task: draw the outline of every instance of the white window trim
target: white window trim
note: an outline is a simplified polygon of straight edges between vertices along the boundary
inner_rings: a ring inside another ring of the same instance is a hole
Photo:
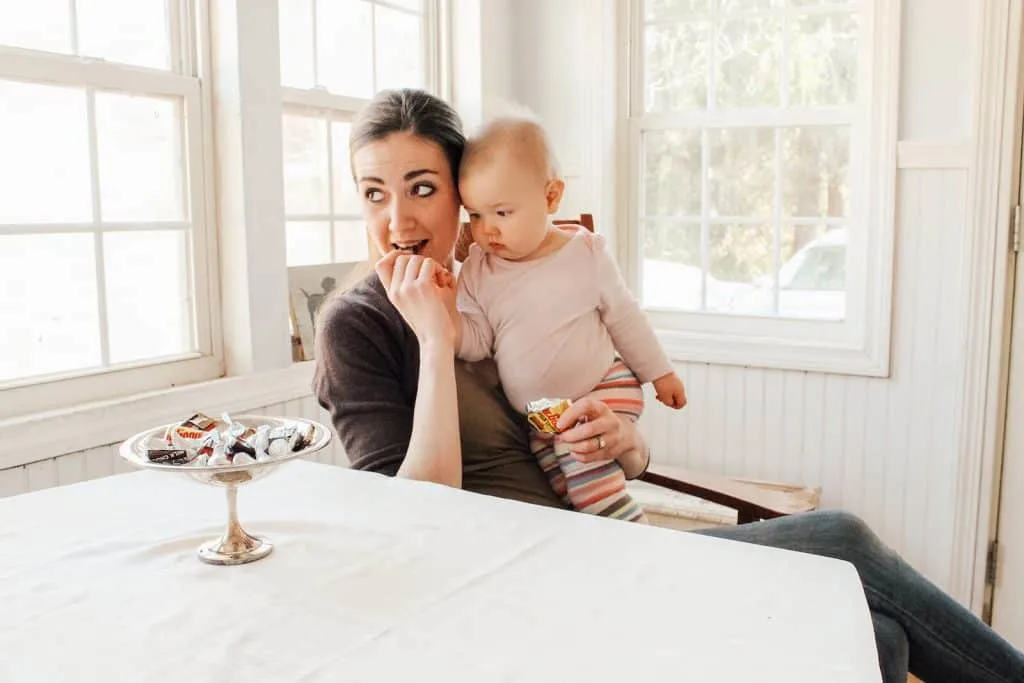
[[[327,121],[351,123],[370,99],[333,93],[318,84],[311,88],[300,88],[281,85],[282,108],[285,115],[304,116]],[[447,55],[442,42],[450,9],[446,0],[422,0],[421,27],[424,86],[426,90],[440,95],[447,85],[442,71]],[[362,220],[362,216],[338,211],[335,204],[333,175],[336,169],[333,157],[332,127],[327,128],[327,164],[329,176],[328,190],[329,196],[328,212],[324,214],[291,214],[285,211],[285,221],[326,222],[330,225],[330,261],[338,261],[336,234],[332,224],[336,221]],[[310,0],[313,4],[313,59],[314,81],[317,81],[316,26],[316,0]],[[371,29],[371,48],[374,88],[376,91],[376,33]],[[411,13],[408,9],[385,0],[365,0],[373,5]]]
[[[853,150],[870,150],[866,156],[851,155],[851,163],[865,163],[851,173],[851,187],[859,200],[847,222],[857,227],[851,231],[847,270],[863,274],[864,290],[848,292],[846,322],[799,321],[702,313],[649,311],[649,316],[672,360],[702,362],[883,377],[889,377],[892,295],[901,18],[901,3],[897,0],[859,0],[863,28],[861,88],[862,100],[871,104],[863,113],[859,128],[865,138],[853,137]],[[639,293],[641,284],[640,203],[640,128],[629,108],[643,101],[643,82],[634,66],[643,62],[643,21],[641,0],[620,3],[618,25],[629,28],[620,32],[621,75],[620,96],[627,104],[619,109],[626,118],[622,130],[625,140],[618,168],[626,169],[619,182],[621,266],[628,283]],[[695,123],[700,115],[645,117],[644,127]],[[807,112],[808,121],[829,121],[830,112]]]
[[[217,282],[216,235],[213,209],[208,199],[212,194],[208,150],[207,95],[201,88],[196,69],[194,36],[203,29],[195,19],[192,2],[171,3],[170,23],[172,56],[171,71],[114,63],[82,57],[0,46],[0,78],[83,87],[95,91],[121,91],[183,98],[185,122],[183,143],[188,171],[188,208],[192,247],[190,256],[196,352],[170,357],[19,379],[0,384],[0,420],[72,406],[212,379],[223,375],[223,360]],[[99,235],[98,228],[109,231],[111,224],[86,223],[73,225],[33,225],[33,232],[86,231]],[[147,227],[173,229],[176,223],[153,223]],[[134,222],[131,227],[146,227]]]

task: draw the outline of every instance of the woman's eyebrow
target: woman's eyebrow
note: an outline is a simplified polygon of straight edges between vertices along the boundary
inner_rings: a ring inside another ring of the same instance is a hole
[[[404,181],[409,181],[414,179],[423,175],[429,174],[440,175],[437,171],[430,169],[425,168],[421,169],[418,169],[407,172],[404,176]]]
[[[403,181],[409,181],[421,176],[429,174],[438,175],[440,174],[432,169],[424,168],[410,171],[403,176]],[[374,176],[363,176],[358,179],[358,183],[367,182],[381,184],[385,184],[385,182],[382,178]]]

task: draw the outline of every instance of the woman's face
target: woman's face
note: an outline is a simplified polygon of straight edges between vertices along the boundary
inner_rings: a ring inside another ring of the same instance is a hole
[[[354,173],[371,242],[381,256],[398,249],[432,258],[449,267],[459,227],[459,202],[447,157],[439,145],[409,132],[400,132],[363,146],[353,156]]]

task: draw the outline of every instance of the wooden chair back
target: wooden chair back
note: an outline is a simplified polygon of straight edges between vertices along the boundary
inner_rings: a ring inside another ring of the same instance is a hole
[[[469,223],[461,223],[459,235],[456,242],[455,253],[455,259],[460,262],[465,260],[468,254],[469,247],[473,242]],[[578,218],[562,219],[553,220],[554,225],[580,225],[591,232],[595,232],[594,219],[593,214],[585,213],[581,213]]]

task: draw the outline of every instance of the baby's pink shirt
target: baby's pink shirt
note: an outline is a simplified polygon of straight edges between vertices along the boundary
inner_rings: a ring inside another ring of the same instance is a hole
[[[525,412],[527,401],[543,398],[579,398],[596,387],[618,354],[644,384],[674,371],[641,308],[625,284],[612,258],[607,252],[603,238],[581,229],[559,250],[539,259],[525,262],[509,261],[485,252],[473,243],[459,273],[458,306],[462,319],[462,341],[457,356],[470,362],[494,355],[503,388],[514,409]]]

